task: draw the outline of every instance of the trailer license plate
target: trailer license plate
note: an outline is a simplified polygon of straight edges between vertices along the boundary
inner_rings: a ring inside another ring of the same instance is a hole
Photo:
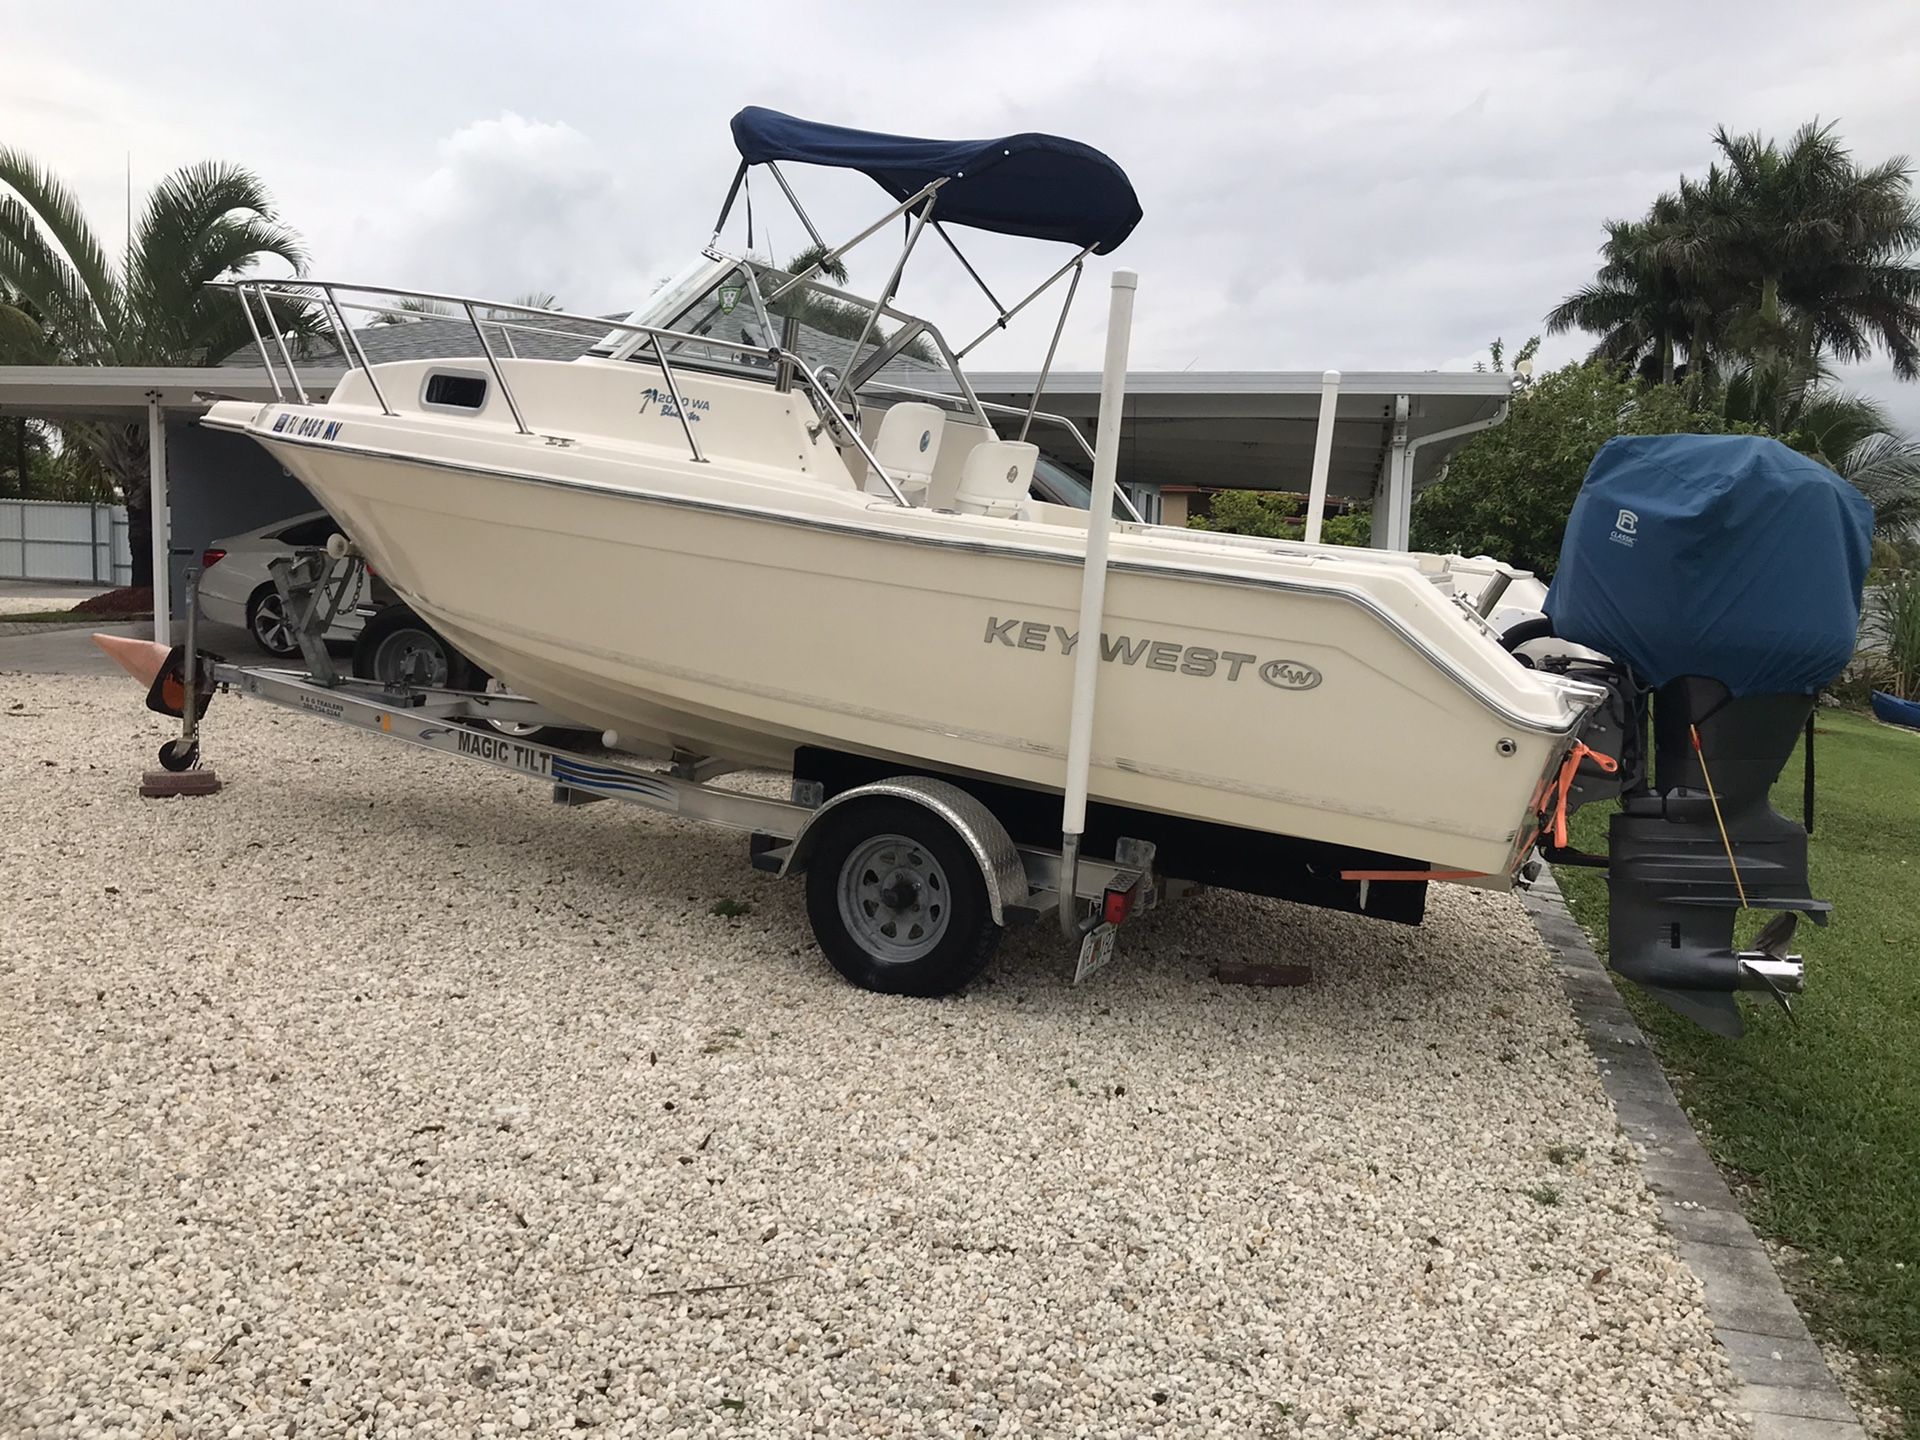
[[[1073,983],[1079,985],[1108,964],[1113,958],[1117,928],[1109,923],[1102,923],[1084,937]]]

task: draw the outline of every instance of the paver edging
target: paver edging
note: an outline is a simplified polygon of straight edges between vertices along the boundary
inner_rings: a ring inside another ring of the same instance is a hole
[[[1865,1440],[1865,1432],[1758,1240],[1678,1103],[1655,1054],[1622,1000],[1548,870],[1521,899],[1549,951],[1596,1064],[1602,1084],[1626,1132],[1643,1150],[1642,1166],[1681,1256],[1702,1282],[1706,1308],[1738,1381],[1737,1400],[1753,1422],[1756,1440],[1804,1436],[1810,1440]]]

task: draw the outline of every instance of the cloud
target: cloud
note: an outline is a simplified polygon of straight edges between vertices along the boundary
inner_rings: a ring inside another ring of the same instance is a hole
[[[466,124],[437,143],[437,164],[409,190],[410,198],[388,213],[380,234],[365,238],[380,250],[378,278],[392,277],[427,288],[496,297],[545,290],[569,305],[596,303],[623,260],[596,237],[626,233],[637,201],[607,155],[587,136],[567,123],[529,119],[507,110],[496,117]],[[377,273],[354,261],[355,274]]]
[[[1498,334],[1517,347],[1592,269],[1604,219],[1638,213],[1682,173],[1703,170],[1714,125],[1782,134],[1815,115],[1835,119],[1861,158],[1874,162],[1912,145],[1910,6],[1757,6],[1757,24],[1729,25],[1718,9],[1673,4],[1599,25],[1585,10],[1514,0],[1468,8],[1402,0],[1317,9],[1225,0],[976,0],[965,25],[929,30],[894,0],[839,0],[832,8],[743,0],[685,33],[650,11],[605,0],[580,0],[531,26],[511,0],[471,0],[460,25],[390,0],[338,0],[329,18],[344,33],[377,33],[391,62],[367,67],[345,105],[339,67],[287,65],[283,39],[253,26],[182,30],[164,8],[69,0],[9,17],[8,56],[26,83],[0,90],[0,131],[81,180],[89,206],[117,219],[126,148],[135,149],[135,180],[210,154],[247,162],[265,177],[325,271],[501,295],[548,288],[579,309],[632,305],[704,243],[736,160],[725,122],[749,102],[844,124],[932,136],[1054,130],[1106,149],[1133,177],[1146,218],[1122,253],[1090,265],[1058,364],[1098,366],[1108,270],[1121,263],[1141,272],[1134,356],[1143,368],[1414,369],[1459,365]],[[986,325],[992,312],[958,265],[933,241],[911,268],[902,299],[962,338]],[[823,231],[846,235],[885,204],[862,178],[796,168],[790,174]],[[1064,259],[1044,247],[954,232],[1004,300]],[[1052,314],[1039,304],[973,357],[982,368],[1030,368],[1044,351]],[[806,238],[770,184],[754,188],[755,246],[785,256]],[[855,284],[878,285],[900,241],[891,227],[852,256]],[[1920,386],[1892,387],[1883,363],[1854,373],[1920,422]],[[1588,336],[1549,337],[1542,364],[1583,355]]]

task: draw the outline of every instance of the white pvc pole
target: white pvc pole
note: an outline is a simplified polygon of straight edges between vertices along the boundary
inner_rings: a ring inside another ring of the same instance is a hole
[[[151,525],[151,562],[153,574],[153,638],[161,644],[171,644],[170,536],[164,417],[157,391],[148,393],[149,499]]]
[[[1303,538],[1306,543],[1315,544],[1320,542],[1327,492],[1338,395],[1342,377],[1339,370],[1329,369],[1322,374],[1322,389]]]
[[[1061,892],[1062,916],[1071,908],[1073,878],[1071,871],[1085,823],[1111,523],[1132,315],[1138,274],[1122,269],[1113,274],[1091,494],[1074,674],[1063,824],[1063,849],[1071,853]]]

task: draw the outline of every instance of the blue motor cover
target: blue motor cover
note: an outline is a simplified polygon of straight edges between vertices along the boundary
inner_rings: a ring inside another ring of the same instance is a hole
[[[1785,693],[1810,694],[1837,677],[1851,658],[1859,632],[1862,588],[1871,553],[1873,509],[1857,489],[1825,467],[1773,439],[1745,436],[1663,435],[1616,437],[1599,451],[1574,505],[1545,607],[1558,636],[1628,663],[1642,681],[1657,687],[1679,676],[1711,676],[1737,696]]]

